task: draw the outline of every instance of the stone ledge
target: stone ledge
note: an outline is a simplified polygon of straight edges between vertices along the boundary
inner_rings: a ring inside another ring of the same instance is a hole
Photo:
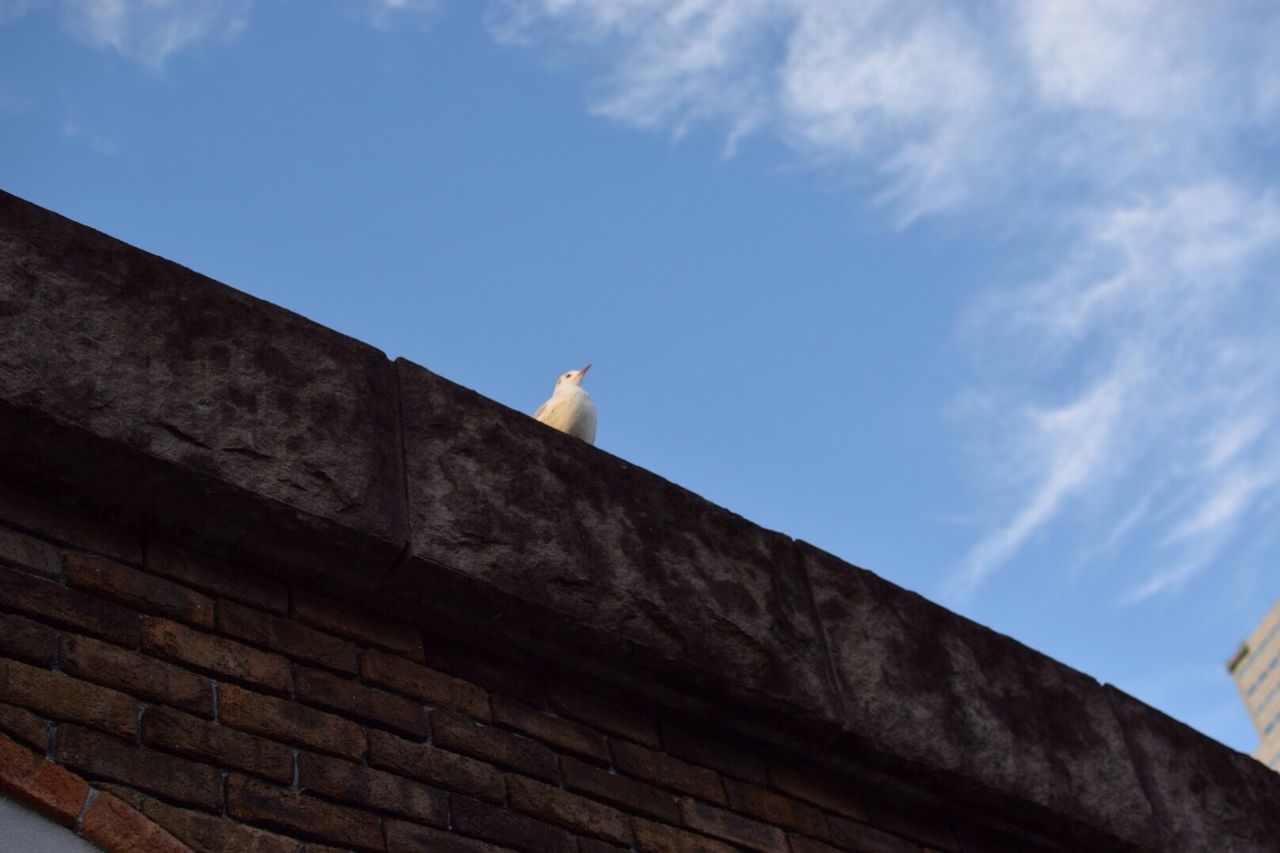
[[[1238,850],[1262,850],[1277,829],[1260,804],[1280,801],[1280,776],[1256,772],[1249,760],[1063,665],[806,545],[758,527],[642,469],[567,437],[408,362],[390,363],[376,350],[11,196],[0,196],[0,474],[151,532],[274,571],[315,574],[336,594],[356,595],[383,612],[548,654],[696,713],[715,708],[720,722],[836,763],[868,764],[978,808],[999,808],[1081,847],[1143,850],[1195,849],[1192,841],[1228,831]]]

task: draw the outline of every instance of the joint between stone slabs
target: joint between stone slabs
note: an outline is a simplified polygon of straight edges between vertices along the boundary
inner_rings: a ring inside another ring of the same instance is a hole
[[[811,616],[817,628],[820,651],[826,664],[827,673],[835,698],[839,715],[839,725],[836,732],[826,739],[823,744],[824,751],[844,730],[847,714],[839,676],[830,648],[825,623],[821,618],[816,605],[816,599],[811,582],[808,563],[798,541],[791,538],[791,548],[797,559]]]
[[[1155,800],[1152,796],[1145,769],[1139,762],[1129,729],[1122,718],[1115,699],[1116,688],[1106,683],[1099,686],[1107,700],[1107,705],[1119,729],[1124,743],[1126,756],[1132,768],[1140,790],[1149,808],[1153,825],[1153,829],[1157,831],[1160,842],[1166,838],[1169,830]]]
[[[399,471],[401,483],[402,507],[405,540],[402,548],[387,569],[387,573],[394,573],[403,567],[411,557],[413,548],[411,501],[409,492],[407,447],[404,412],[404,397],[401,380],[401,373],[398,363],[388,360],[393,376],[396,398],[396,437],[401,463]]]

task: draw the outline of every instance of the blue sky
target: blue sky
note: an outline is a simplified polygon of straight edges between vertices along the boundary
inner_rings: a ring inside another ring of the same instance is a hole
[[[1241,750],[1257,743],[1222,662],[1280,592],[1280,288],[1280,9],[1243,0],[1216,14],[1199,2],[846,3],[833,0],[319,0],[0,0],[0,183],[5,189],[435,370],[510,406],[531,412],[560,372],[590,359],[601,446],[761,523],[812,542],[1130,692]]]

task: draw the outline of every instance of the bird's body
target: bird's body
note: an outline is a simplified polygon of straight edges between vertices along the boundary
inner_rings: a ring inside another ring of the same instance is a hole
[[[569,371],[558,377],[552,395],[532,414],[536,420],[589,443],[593,443],[596,430],[596,417],[595,408],[590,396],[581,386],[582,379],[590,365],[579,370]]]

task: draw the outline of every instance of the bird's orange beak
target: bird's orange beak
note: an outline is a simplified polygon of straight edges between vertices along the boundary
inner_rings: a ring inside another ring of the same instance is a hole
[[[591,366],[591,363],[587,363],[586,365],[582,367],[579,371],[580,375],[585,375],[585,374]]]

